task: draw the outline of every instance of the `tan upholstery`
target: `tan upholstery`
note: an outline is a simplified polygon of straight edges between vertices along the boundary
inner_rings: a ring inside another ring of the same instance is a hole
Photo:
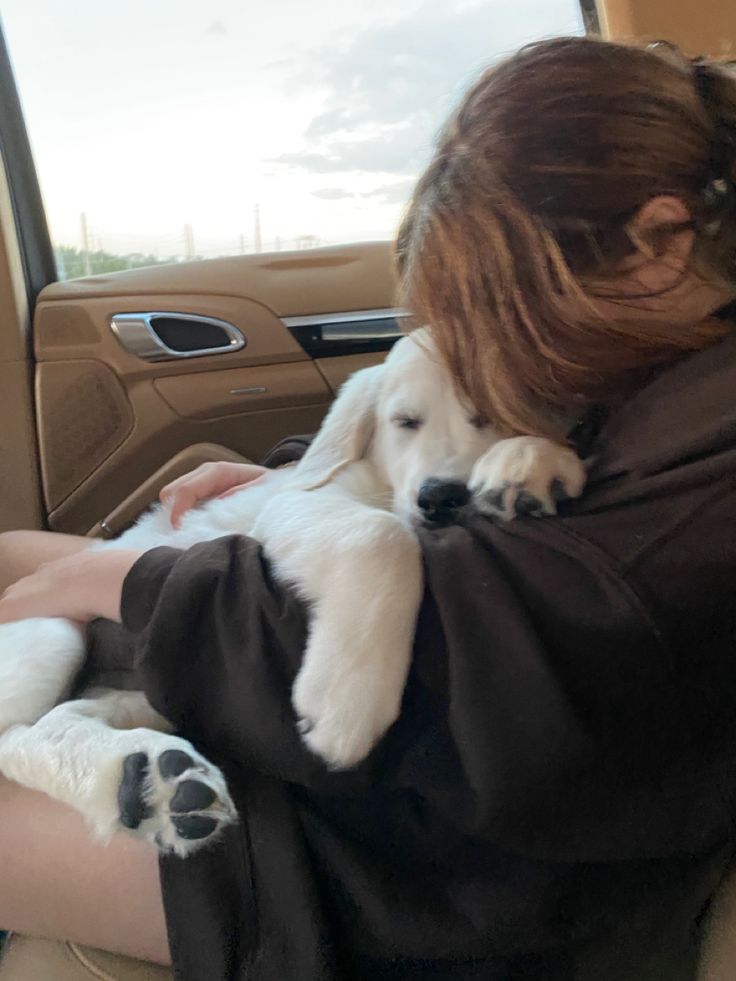
[[[170,969],[70,943],[65,943],[13,935],[10,940],[0,961],[0,981],[103,981],[173,981],[174,974]]]
[[[0,957],[0,981],[122,981],[173,981],[174,975],[170,969],[70,943],[50,941],[14,935],[7,946],[4,956]],[[732,929],[723,931],[723,926],[707,946],[704,962],[695,981],[734,981],[736,977],[736,935],[732,924],[728,924]]]
[[[70,943],[56,942],[13,935],[0,962],[0,981],[117,981],[173,981],[174,975],[170,969]],[[736,870],[732,870],[717,894],[705,930],[702,962],[695,981],[734,981],[736,977]]]
[[[49,528],[83,535],[172,456],[194,443],[219,443],[250,459],[260,459],[274,443],[293,432],[316,432],[334,397],[336,387],[356,364],[352,354],[313,361],[282,321],[281,317],[393,308],[396,300],[392,243],[375,242],[316,250],[230,257],[194,263],[165,265],[50,284],[40,295],[34,312],[35,388],[38,443],[33,432],[33,415],[20,428],[19,447],[25,437],[24,457],[39,461]],[[127,349],[110,327],[113,315],[158,310],[216,318],[239,329],[248,344],[193,359],[183,358],[151,362]],[[4,517],[12,487],[4,488],[0,472],[0,529],[28,526],[30,491],[23,484],[23,496]],[[9,402],[0,383],[0,404],[9,420],[22,420],[22,403],[15,389]],[[0,337],[0,382],[11,383]],[[10,456],[17,469],[24,460],[20,450]],[[27,387],[31,365],[24,362],[22,379]],[[382,351],[370,359],[359,356],[358,364],[382,359]],[[0,249],[0,289],[4,284]]]

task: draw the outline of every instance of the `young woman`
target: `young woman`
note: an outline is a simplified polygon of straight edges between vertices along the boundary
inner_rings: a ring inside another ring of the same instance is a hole
[[[0,620],[48,614],[119,619],[136,638],[136,671],[152,702],[227,773],[242,820],[218,845],[186,861],[163,860],[161,880],[172,959],[181,978],[268,981],[347,979],[534,979],[538,981],[684,981],[695,977],[702,918],[732,856],[736,793],[736,604],[736,337],[728,308],[736,292],[736,80],[713,63],[689,63],[669,49],[646,50],[575,38],[535,43],[480,78],[449,124],[415,193],[398,241],[405,297],[420,320],[430,323],[457,381],[489,423],[508,432],[542,433],[574,441],[593,459],[587,493],[553,519],[500,525],[484,518],[422,536],[427,586],[402,716],[367,763],[350,772],[328,773],[299,743],[288,701],[304,638],[305,612],[291,594],[273,585],[256,544],[234,536],[181,552],[168,550],[63,557],[11,588],[0,603]],[[0,815],[17,855],[0,843],[0,923],[166,959],[166,944],[152,854],[115,841],[107,865],[70,816],[65,826],[74,866],[34,867],[36,884],[28,886],[26,870],[56,807],[5,785]],[[55,912],[77,874],[77,862],[124,891],[123,904],[97,888],[94,910]],[[33,565],[47,549],[39,538]]]

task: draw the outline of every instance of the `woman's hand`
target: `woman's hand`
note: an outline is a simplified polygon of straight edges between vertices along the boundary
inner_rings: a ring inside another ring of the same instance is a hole
[[[201,465],[193,471],[178,478],[162,488],[159,497],[160,501],[171,508],[171,523],[174,528],[178,528],[185,512],[201,501],[215,497],[224,497],[261,477],[268,469],[257,465],[226,462],[209,462]]]
[[[43,565],[34,573],[11,585],[0,598],[0,623],[35,617],[62,617],[83,623],[97,616],[119,621],[122,586],[127,573],[144,551],[135,550],[112,550],[108,551],[85,551]]]

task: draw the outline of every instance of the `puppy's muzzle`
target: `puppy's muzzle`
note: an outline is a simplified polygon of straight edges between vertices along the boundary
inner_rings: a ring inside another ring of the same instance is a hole
[[[463,481],[434,478],[427,478],[420,486],[417,501],[423,519],[429,526],[439,526],[449,524],[455,521],[458,513],[469,501],[471,496],[467,486]]]

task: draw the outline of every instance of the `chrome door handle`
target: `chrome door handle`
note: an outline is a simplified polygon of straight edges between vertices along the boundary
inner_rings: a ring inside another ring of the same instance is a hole
[[[247,343],[246,338],[238,328],[227,322],[213,317],[182,313],[158,312],[113,314],[110,323],[111,329],[125,349],[139,358],[151,362],[193,358],[233,352],[242,349]],[[188,339],[187,334],[188,324],[193,328]]]

